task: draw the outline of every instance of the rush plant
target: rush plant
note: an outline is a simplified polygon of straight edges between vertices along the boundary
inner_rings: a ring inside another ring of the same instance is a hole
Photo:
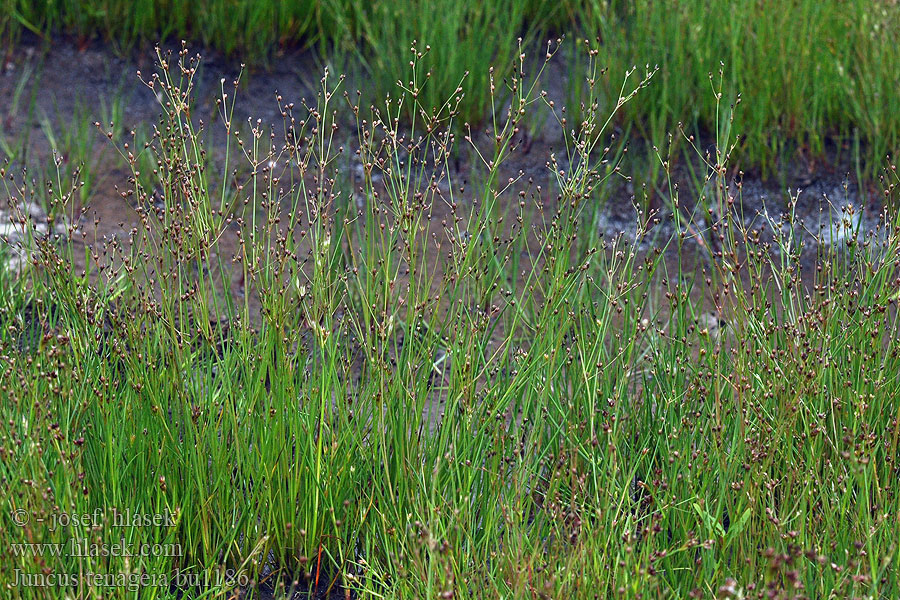
[[[897,311],[900,253],[894,212],[876,230],[862,231],[849,206],[823,230],[807,231],[787,204],[782,214],[743,215],[740,184],[727,185],[733,113],[715,96],[717,153],[700,156],[709,174],[707,199],[685,198],[671,185],[667,213],[635,214],[635,227],[610,238],[595,225],[606,189],[622,173],[610,124],[654,84],[628,70],[608,103],[592,67],[582,118],[568,122],[565,150],[547,157],[544,175],[522,174],[511,160],[523,148],[522,124],[539,108],[566,119],[520,57],[486,91],[497,111],[484,127],[459,127],[460,92],[428,105],[425,92],[398,94],[372,106],[343,90],[344,80],[326,71],[314,102],[277,97],[282,123],[234,122],[237,82],[221,82],[221,146],[189,108],[199,59],[186,50],[159,54],[158,70],[142,79],[160,98],[161,119],[147,137],[135,132],[113,141],[130,173],[118,188],[127,225],[115,237],[79,211],[79,179],[49,190],[62,231],[44,227],[21,208],[14,221],[30,231],[31,266],[17,280],[0,273],[0,481],[0,584],[10,598],[129,598],[292,597],[423,598],[896,596],[898,386]],[[38,184],[5,169],[1,173],[9,206],[21,207]],[[464,179],[453,162],[461,144],[476,162]],[[354,116],[355,131],[345,131],[335,112],[341,104]],[[884,173],[888,199],[900,183],[892,166]],[[146,522],[116,520],[120,512],[160,518]],[[672,236],[659,234],[662,219],[670,220]]]

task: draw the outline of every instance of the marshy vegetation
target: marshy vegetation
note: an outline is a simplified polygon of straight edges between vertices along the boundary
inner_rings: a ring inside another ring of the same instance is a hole
[[[623,127],[660,146],[681,122],[687,129],[712,132],[717,121],[708,78],[724,62],[727,76],[722,98],[729,104],[743,97],[743,109],[735,116],[742,167],[762,165],[773,171],[782,157],[815,160],[833,144],[840,153],[853,154],[862,143],[870,150],[862,159],[872,175],[880,169],[885,155],[897,149],[900,120],[896,91],[900,85],[900,54],[894,41],[900,22],[898,3],[880,0],[757,2],[730,0],[716,4],[692,0],[586,1],[504,0],[479,6],[454,0],[377,2],[366,3],[343,0],[281,2],[277,0],[241,1],[129,0],[6,0],[0,26],[10,57],[23,33],[47,36],[60,32],[74,36],[82,45],[100,37],[124,51],[144,47],[162,38],[194,40],[245,62],[265,65],[281,60],[284,49],[297,44],[318,49],[339,72],[361,72],[365,77],[366,105],[397,93],[397,81],[408,73],[408,49],[415,39],[432,49],[420,63],[422,72],[431,74],[421,100],[429,108],[451,96],[465,78],[466,97],[459,108],[465,121],[479,121],[490,113],[490,66],[497,82],[512,72],[519,37],[528,44],[564,34],[597,42],[598,59],[605,72],[596,74],[599,95],[607,103],[616,102],[621,75],[634,66],[660,69],[653,87],[621,113]],[[582,52],[571,52],[566,99],[574,110],[582,98],[585,68]]]
[[[896,597],[900,510],[896,463],[900,426],[898,174],[886,151],[897,146],[895,52],[887,32],[899,10],[888,2],[794,3],[781,13],[766,3],[737,3],[719,17],[704,3],[503,3],[472,10],[461,3],[319,4],[288,13],[282,3],[238,3],[240,18],[170,22],[158,3],[105,3],[103,10],[79,12],[80,3],[9,2],[7,30],[100,32],[127,45],[164,33],[188,34],[224,50],[272,59],[279,41],[320,42],[364,66],[373,84],[359,93],[327,68],[308,99],[274,96],[279,122],[239,121],[240,82],[221,80],[214,123],[197,116],[195,98],[200,59],[188,50],[158,51],[156,68],[139,76],[159,102],[160,120],[148,127],[125,128],[113,98],[101,107],[84,162],[101,150],[118,157],[116,228],[106,228],[91,210],[98,184],[61,152],[35,176],[21,143],[7,142],[2,170],[7,266],[0,274],[0,485],[2,536],[0,583],[10,598],[401,598]],[[745,202],[740,159],[759,169],[846,146],[854,149],[862,189],[877,187],[878,205],[821,203],[816,223],[800,216],[807,199],[797,190],[770,206]],[[628,183],[626,137],[643,136],[656,201],[628,203],[628,227],[610,235],[602,212],[615,187]],[[529,44],[573,19],[596,35],[585,43]],[[58,148],[88,148],[80,119],[64,134],[43,126]],[[545,92],[548,68],[562,59],[569,66],[562,99]],[[560,132],[555,151],[531,141],[541,122]],[[684,186],[673,172],[676,161],[690,162],[698,185]],[[123,525],[115,512],[163,519]]]

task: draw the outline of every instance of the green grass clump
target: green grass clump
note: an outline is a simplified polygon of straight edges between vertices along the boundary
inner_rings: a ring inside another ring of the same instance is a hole
[[[364,102],[368,104],[396,94],[400,86],[419,102],[409,105],[408,111],[416,110],[416,105],[439,108],[449,97],[464,96],[454,106],[462,120],[479,124],[495,103],[506,99],[493,94],[494,86],[501,86],[522,47],[522,35],[534,36],[536,29],[526,24],[527,8],[521,0],[503,0],[481,4],[442,0],[432,2],[404,1],[387,3],[366,3],[346,2],[345,10],[352,25],[343,40],[346,68],[359,64],[362,68],[360,79],[364,82]],[[411,62],[417,64],[411,78],[398,81],[382,76],[388,73],[407,73]]]
[[[641,0],[621,2],[591,2],[584,4],[580,20],[601,40],[600,60],[614,76],[633,65],[658,65],[657,83],[648,92],[644,102],[628,106],[626,118],[644,137],[660,147],[678,122],[708,132],[715,131],[715,96],[710,93],[710,79],[723,63],[729,84],[722,100],[733,104],[739,97],[746,101],[734,124],[742,134],[740,146],[742,163],[762,166],[772,173],[781,157],[814,159],[823,155],[830,140],[848,157],[855,142],[864,141],[868,152],[863,158],[875,173],[886,155],[900,148],[900,120],[895,91],[900,83],[900,50],[890,41],[900,25],[900,7],[895,3],[861,0],[847,2],[793,1],[785,3],[732,1],[715,4],[690,0],[662,2]],[[613,95],[616,81],[612,76]]]
[[[66,33],[86,41],[99,36],[122,50],[130,50],[138,44],[160,39],[190,39],[228,54],[245,53],[255,62],[267,60],[280,43],[313,40],[327,27],[327,19],[320,3],[306,0],[283,2],[270,0],[226,2],[221,0],[204,0],[196,2],[181,0],[104,0],[100,2],[84,2],[80,0],[4,0],[3,15],[0,19],[0,34],[13,39],[26,30],[40,35]]]
[[[669,240],[642,230],[606,239],[596,226],[598,204],[617,168],[608,128],[613,113],[641,99],[648,82],[626,79],[614,104],[603,105],[590,85],[583,119],[558,155],[548,157],[547,183],[505,169],[518,147],[521,120],[549,99],[519,75],[507,80],[510,108],[498,112],[489,136],[456,140],[452,101],[421,109],[429,116],[409,129],[395,118],[409,94],[371,111],[350,102],[358,131],[346,137],[333,116],[340,84],[326,73],[315,105],[279,100],[284,120],[277,133],[258,124],[241,133],[232,121],[234,95],[221,91],[226,148],[212,148],[204,128],[187,114],[196,66],[185,52],[165,57],[147,85],[160,92],[163,117],[150,138],[117,145],[132,175],[118,190],[135,208],[137,225],[120,237],[99,238],[77,212],[80,181],[49,189],[49,212],[65,222],[68,234],[34,239],[34,265],[20,278],[0,274],[0,420],[0,583],[10,598],[210,598],[257,587],[314,597],[338,590],[359,598],[830,597],[896,597],[900,500],[897,488],[900,248],[895,218],[867,236],[847,226],[841,244],[820,245],[812,264],[803,249],[817,240],[791,216],[740,219],[739,189],[727,188],[725,150],[709,158],[711,223],[686,213],[687,198],[670,197],[675,232]],[[468,143],[481,164],[465,182],[450,167],[454,144]],[[14,207],[40,185],[3,170],[6,197]],[[129,548],[84,556],[33,544],[71,544],[74,540]],[[162,516],[161,523],[117,526],[113,511]],[[52,575],[53,587],[22,584]]]

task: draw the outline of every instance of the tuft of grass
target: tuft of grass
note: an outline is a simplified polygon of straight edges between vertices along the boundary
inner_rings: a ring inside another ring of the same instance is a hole
[[[581,5],[579,21],[587,24],[586,33],[600,37],[601,60],[615,75],[634,65],[658,66],[660,74],[644,101],[628,106],[625,118],[643,138],[662,148],[668,134],[680,123],[713,139],[715,96],[709,93],[713,75],[724,66],[729,86],[720,92],[729,104],[741,98],[751,101],[738,114],[734,126],[742,135],[739,146],[742,163],[757,165],[770,174],[779,168],[781,159],[811,161],[824,154],[830,142],[849,153],[856,138],[863,139],[869,151],[863,159],[873,176],[881,166],[885,155],[896,152],[900,138],[900,123],[894,95],[888,91],[897,88],[900,54],[887,40],[900,24],[900,8],[896,4],[863,0],[839,3],[800,0],[779,7],[767,2],[728,2],[716,7],[700,2],[589,2]],[[610,82],[614,94],[615,76]]]
[[[309,1],[281,2],[271,0],[227,2],[216,0],[193,2],[178,0],[163,2],[155,0],[84,2],[77,0],[38,0],[34,1],[4,0],[5,8],[0,33],[13,43],[24,30],[44,35],[63,33],[74,35],[83,42],[99,37],[126,52],[151,40],[177,38],[193,40],[232,56],[239,52],[253,58],[254,62],[266,62],[279,44],[301,41],[315,41],[327,20],[321,4]]]
[[[52,215],[65,215],[65,234],[31,236],[34,261],[18,283],[0,286],[0,482],[0,583],[11,598],[209,598],[237,594],[319,597],[335,592],[359,598],[746,596],[896,597],[897,524],[896,453],[900,435],[897,289],[900,285],[900,245],[893,213],[872,232],[860,232],[848,207],[835,235],[806,231],[789,203],[782,216],[741,214],[740,185],[727,185],[735,115],[715,95],[716,152],[707,157],[707,198],[667,197],[674,231],[670,239],[648,230],[641,214],[632,233],[602,237],[596,214],[622,152],[609,140],[616,113],[641,100],[653,84],[628,71],[612,104],[603,104],[592,63],[590,101],[540,181],[507,168],[521,147],[520,124],[543,105],[561,122],[564,117],[517,62],[505,83],[509,105],[496,111],[487,136],[456,137],[456,94],[438,102],[409,126],[397,118],[415,98],[403,94],[368,109],[340,91],[344,81],[326,72],[314,103],[278,98],[283,120],[277,130],[252,121],[242,132],[232,120],[236,91],[223,86],[220,107],[226,147],[213,149],[205,126],[189,114],[197,60],[185,50],[159,56],[159,70],[144,83],[159,94],[163,119],[150,136],[114,141],[132,175],[118,190],[135,208],[135,228],[104,240],[79,212],[79,180],[50,188]],[[41,184],[0,170],[8,205],[17,206]],[[482,166],[476,177],[460,181],[451,165],[456,144],[466,144]],[[333,109],[347,102],[357,129],[345,135]],[[115,511],[161,518],[153,523],[116,524]],[[85,540],[109,551],[79,555],[70,546]],[[888,198],[900,182],[893,167],[885,172]],[[36,234],[39,225],[24,211],[15,220]]]
[[[460,96],[459,101],[454,100],[462,122],[481,123],[487,114],[503,108],[499,104],[508,100],[496,94],[516,63],[523,46],[530,47],[536,36],[539,22],[529,21],[529,6],[519,0],[503,0],[482,5],[475,5],[446,0],[424,3],[413,0],[399,2],[362,4],[348,1],[333,13],[345,12],[350,31],[341,41],[347,55],[346,68],[358,63],[364,67],[361,79],[365,82],[364,104],[369,104],[397,93],[399,88],[413,97],[407,104],[408,113],[439,106],[450,97]],[[411,62],[417,65],[408,79],[388,79],[387,74],[408,73]]]

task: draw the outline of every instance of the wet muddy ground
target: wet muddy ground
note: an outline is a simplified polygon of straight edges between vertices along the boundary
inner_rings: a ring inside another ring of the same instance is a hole
[[[47,51],[38,45],[25,43],[15,51],[0,78],[0,135],[6,143],[0,150],[13,150],[16,154],[11,173],[24,164],[31,166],[52,165],[51,136],[63,152],[63,165],[78,158],[66,155],[66,148],[80,147],[91,172],[89,197],[80,218],[97,222],[100,237],[126,232],[138,222],[134,210],[115,190],[125,185],[129,174],[127,164],[92,125],[65,145],[65,132],[98,121],[105,123],[115,116],[122,131],[144,128],[148,132],[160,118],[160,106],[153,92],[140,82],[138,71],[146,78],[156,70],[154,51],[146,51],[128,60],[99,45],[83,49],[62,40]],[[751,170],[743,174],[738,210],[747,224],[765,228],[766,214],[776,218],[785,211],[791,196],[799,197],[795,209],[806,230],[818,233],[824,243],[840,242],[858,228],[871,230],[882,217],[875,186],[861,184],[850,175],[854,166],[820,160],[812,164],[801,157],[784,165],[780,176],[764,180]],[[288,102],[314,102],[322,72],[321,61],[308,52],[296,52],[279,57],[268,72],[244,71],[233,121],[279,125],[283,122],[276,94]],[[662,239],[674,231],[667,181],[659,174],[656,187],[646,199],[641,188],[621,177],[610,178],[605,194],[606,199],[597,224],[609,238],[620,232],[634,235],[637,207],[656,207]],[[520,173],[550,193],[548,159],[553,152],[563,161],[561,130],[550,118],[542,118],[505,167],[510,176]],[[229,93],[242,67],[216,58],[204,59],[195,78],[195,117],[206,122],[214,148],[224,132],[216,100],[221,97],[223,84]],[[689,167],[684,159],[675,162],[670,179],[678,186],[683,209],[690,213],[706,168],[698,160]],[[560,103],[564,100],[565,78],[569,76],[561,63],[551,63],[544,73],[541,87]],[[463,150],[451,180],[465,182],[471,170],[473,153]],[[738,166],[733,164],[729,173],[732,192],[737,194]],[[356,135],[351,122],[343,134],[351,146]],[[641,142],[632,142],[631,156],[640,153]],[[701,217],[695,226],[699,231],[705,225]],[[354,89],[354,82],[346,82],[345,89]],[[842,211],[852,205],[852,214]]]

